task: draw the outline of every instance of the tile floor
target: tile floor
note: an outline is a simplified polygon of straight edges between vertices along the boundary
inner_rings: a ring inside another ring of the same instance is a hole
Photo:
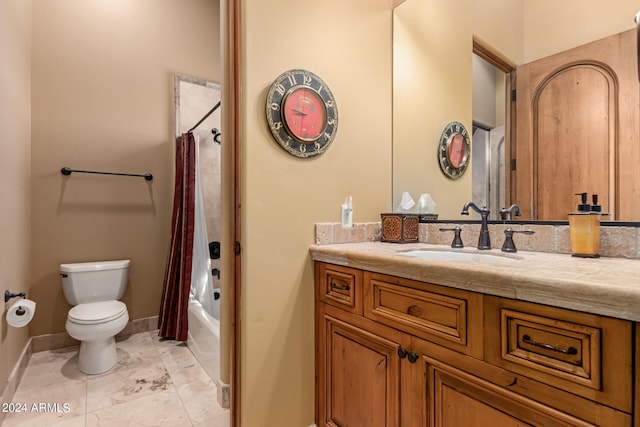
[[[18,426],[83,427],[163,426],[178,427],[229,427],[229,410],[221,408],[217,402],[215,385],[195,359],[184,343],[168,340],[159,340],[156,331],[133,334],[118,341],[119,364],[104,374],[88,376],[77,369],[77,347],[33,353],[12,401],[15,407],[26,408],[26,412],[7,413],[2,427]]]

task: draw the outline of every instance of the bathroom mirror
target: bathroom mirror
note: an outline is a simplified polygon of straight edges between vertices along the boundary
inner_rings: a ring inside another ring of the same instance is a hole
[[[393,209],[397,207],[403,192],[408,191],[416,200],[423,193],[429,192],[437,204],[436,212],[441,220],[461,220],[470,218],[460,216],[461,207],[468,201],[478,198],[477,182],[489,182],[494,193],[504,195],[488,205],[494,212],[511,203],[524,204],[510,198],[511,177],[507,174],[512,162],[507,150],[503,175],[489,179],[486,174],[482,174],[474,160],[479,155],[472,151],[472,172],[455,181],[448,180],[440,171],[436,159],[436,145],[442,128],[448,121],[461,121],[469,128],[477,129],[473,101],[472,57],[473,43],[477,41],[513,64],[523,64],[636,27],[633,20],[638,5],[628,0],[617,2],[613,8],[600,2],[571,0],[560,3],[544,0],[535,1],[473,0],[462,1],[470,10],[460,13],[460,2],[451,5],[433,4],[424,0],[404,0],[394,11],[393,57],[394,61],[393,104]],[[509,111],[505,111],[507,136],[517,130],[517,124],[511,128]],[[506,98],[496,97],[495,110],[506,107]],[[616,219],[622,221],[636,221],[632,216],[618,215]],[[457,22],[456,31],[450,31],[451,22]],[[566,220],[566,215],[547,219]],[[619,198],[629,198],[633,196],[621,193]],[[510,149],[508,139],[504,144]]]

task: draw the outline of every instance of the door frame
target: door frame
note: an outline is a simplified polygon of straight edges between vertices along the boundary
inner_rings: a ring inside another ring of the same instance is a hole
[[[241,0],[220,0],[222,31],[221,31],[223,59],[222,125],[225,130],[225,142],[222,147],[223,151],[223,202],[226,207],[225,213],[228,225],[225,230],[227,262],[225,266],[230,278],[228,282],[229,334],[230,405],[230,427],[241,427],[241,282],[241,198],[240,169],[242,110],[242,71]]]

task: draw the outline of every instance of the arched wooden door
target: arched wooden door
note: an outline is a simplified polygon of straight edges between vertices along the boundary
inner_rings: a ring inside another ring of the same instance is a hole
[[[611,216],[607,219],[640,220],[640,180],[639,89],[635,48],[635,29],[517,67],[516,74],[515,140],[511,154],[516,160],[512,176],[512,200],[520,205],[524,219],[559,220],[567,218],[567,213],[574,211],[579,200],[575,193],[585,192],[598,195],[598,202]]]

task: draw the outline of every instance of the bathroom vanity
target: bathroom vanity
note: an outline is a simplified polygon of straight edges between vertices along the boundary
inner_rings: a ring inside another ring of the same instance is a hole
[[[312,246],[311,252],[315,265],[316,365],[316,422],[317,426],[452,426],[640,426],[640,327],[640,261],[616,258],[580,259],[565,255],[529,252],[506,255],[497,250],[485,251],[462,249],[459,255],[448,255],[450,248],[425,244],[401,245],[375,242]]]

